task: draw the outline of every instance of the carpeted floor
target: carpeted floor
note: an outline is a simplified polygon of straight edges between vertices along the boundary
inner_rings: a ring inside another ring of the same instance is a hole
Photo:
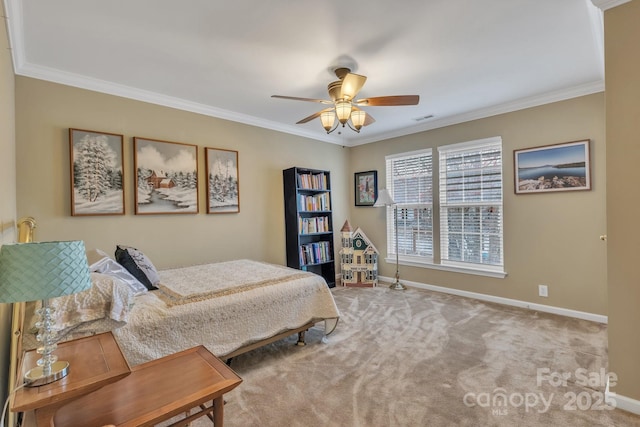
[[[384,286],[376,288],[337,288],[333,290],[342,317],[336,330],[323,344],[321,327],[309,330],[306,347],[294,347],[295,336],[235,358],[231,366],[244,380],[240,386],[225,396],[225,427],[272,426],[276,427],[359,426],[640,426],[640,418],[620,410],[609,409],[604,401],[605,377],[607,370],[607,338],[605,325],[411,288],[403,292],[393,291]],[[212,425],[200,419],[194,426]]]

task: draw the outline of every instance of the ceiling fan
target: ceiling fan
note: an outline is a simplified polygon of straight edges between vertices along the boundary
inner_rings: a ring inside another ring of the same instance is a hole
[[[379,106],[392,106],[415,105],[419,104],[419,95],[406,95],[386,96],[354,99],[366,81],[366,76],[355,74],[347,67],[338,67],[334,71],[339,80],[329,83],[328,88],[329,100],[298,97],[278,95],[272,95],[272,98],[277,98],[320,103],[331,106],[300,120],[295,124],[303,124],[320,117],[322,125],[328,134],[334,131],[340,123],[344,128],[347,124],[354,131],[359,133],[361,128],[375,122],[374,118],[358,107]]]

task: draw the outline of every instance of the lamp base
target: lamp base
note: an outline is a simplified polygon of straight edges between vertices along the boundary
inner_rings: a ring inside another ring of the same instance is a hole
[[[69,372],[69,363],[65,361],[55,361],[51,366],[51,373],[45,376],[43,367],[37,367],[33,368],[26,373],[24,377],[25,385],[28,387],[33,387],[48,384],[58,380],[66,376]]]
[[[396,282],[391,285],[390,284],[390,289],[395,290],[406,290],[406,288],[403,284],[398,281],[396,281]]]

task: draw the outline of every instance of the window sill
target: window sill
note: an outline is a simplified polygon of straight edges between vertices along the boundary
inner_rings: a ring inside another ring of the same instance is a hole
[[[490,277],[499,278],[504,278],[508,275],[505,271],[501,271],[478,268],[472,268],[467,266],[435,264],[435,263],[423,260],[419,260],[412,258],[406,258],[400,257],[398,261],[400,265],[438,270],[459,273]],[[395,265],[396,261],[396,257],[386,257],[385,260],[387,263]]]

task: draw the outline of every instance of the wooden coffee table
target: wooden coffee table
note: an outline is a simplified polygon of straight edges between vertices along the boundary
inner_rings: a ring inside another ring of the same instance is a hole
[[[223,427],[223,395],[240,384],[242,380],[233,370],[203,347],[199,346],[143,364],[131,368],[131,374],[124,378],[67,404],[58,409],[54,417],[54,426],[59,427],[78,427],[111,425],[120,426],[152,426],[195,409],[196,413],[187,415],[181,420],[176,422],[171,426],[184,426],[196,419],[206,415],[212,420],[215,427]]]

